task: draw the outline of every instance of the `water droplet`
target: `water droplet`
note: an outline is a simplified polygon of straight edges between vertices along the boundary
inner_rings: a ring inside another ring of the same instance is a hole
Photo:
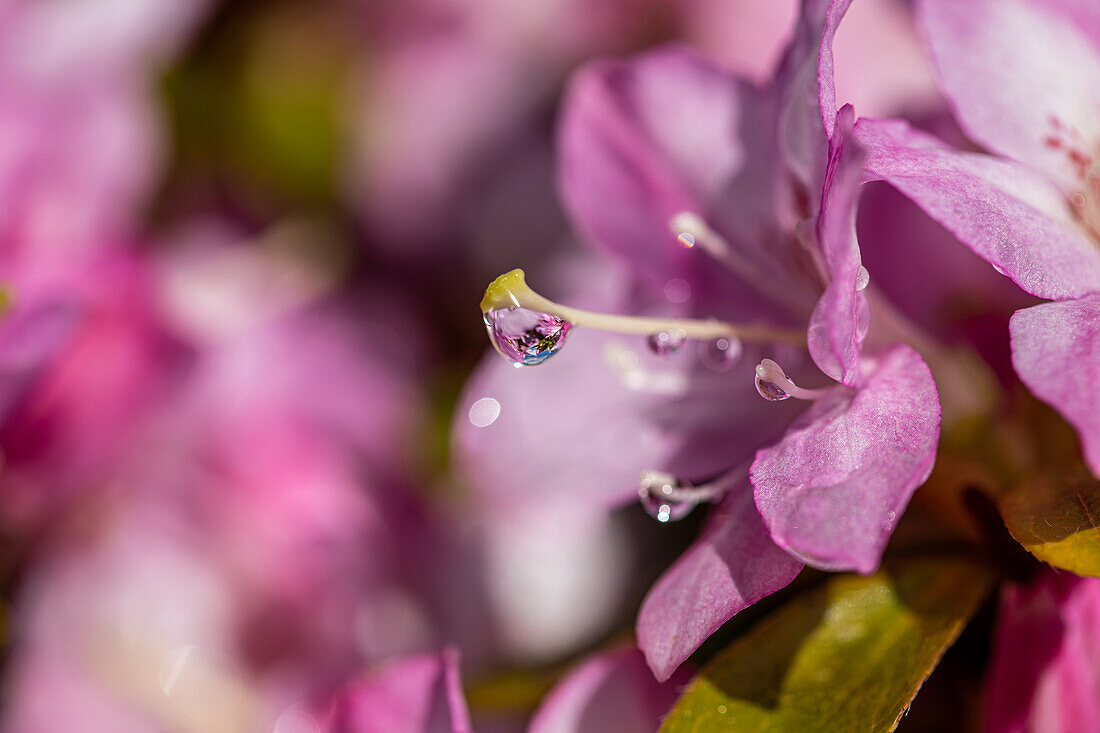
[[[476,427],[486,427],[492,424],[500,416],[501,406],[499,401],[491,397],[484,397],[474,402],[469,411],[468,416],[471,423]]]
[[[675,278],[666,282],[664,289],[664,297],[672,303],[681,304],[686,302],[690,299],[692,290],[691,286],[686,280],[679,278]]]
[[[695,236],[689,232],[680,232],[677,237],[678,242],[685,248],[693,248],[696,242]]]
[[[856,274],[855,285],[856,292],[862,291],[868,287],[870,280],[870,275],[867,269],[862,264]]]
[[[755,383],[758,393],[766,400],[775,402],[787,400],[790,396],[775,383],[769,380],[763,379],[758,374],[755,378]]]
[[[893,526],[892,522],[885,520],[881,522],[881,527],[884,532],[888,532],[892,530]]]
[[[648,337],[648,346],[654,353],[660,356],[665,356],[676,352],[682,346],[686,339],[686,336],[683,331],[662,331]]]
[[[678,494],[694,488],[691,484],[667,474],[656,474],[643,477],[638,493],[641,505],[648,514],[662,523],[683,519],[700,503],[694,498],[686,498]]]
[[[489,311],[483,317],[490,339],[499,352],[507,359],[518,366],[539,364],[547,360],[561,349],[569,332],[573,326],[571,322],[550,314],[517,307]]]
[[[1002,275],[1007,276],[1006,271],[996,263],[992,263],[992,266],[995,271]]]
[[[718,713],[724,715],[726,714],[728,710],[727,706],[723,705],[719,705],[717,708]]]
[[[740,340],[732,337],[720,337],[710,341],[701,343],[698,350],[700,361],[706,366],[714,371],[723,372],[727,370],[740,358],[742,351],[742,344]]]

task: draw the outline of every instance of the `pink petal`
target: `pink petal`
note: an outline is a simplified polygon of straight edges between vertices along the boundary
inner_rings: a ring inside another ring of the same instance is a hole
[[[574,76],[564,103],[559,139],[559,186],[563,200],[575,223],[590,241],[620,260],[640,276],[661,285],[674,276],[695,282],[717,269],[713,260],[680,246],[668,224],[675,214],[688,211],[704,218],[731,205],[727,191],[743,168],[745,155],[741,139],[746,103],[756,92],[688,50],[674,47],[654,51],[627,61],[591,63]]]
[[[1100,580],[1057,573],[1047,570],[1032,587],[1008,586],[1004,592],[994,642],[986,702],[987,730],[991,733],[1024,733],[1031,731],[1062,733],[1100,729],[1100,702],[1096,694],[1100,679]]]
[[[1049,172],[1068,191],[1078,184],[1078,169],[1071,158],[1075,150],[1092,158],[1100,138],[1100,8],[1096,3],[1055,3],[1030,0],[926,0],[918,6],[945,91],[967,133],[991,149]]]
[[[865,295],[857,289],[857,280],[861,267],[860,253],[855,231],[855,217],[865,156],[851,137],[854,114],[852,107],[847,104],[836,118],[836,133],[829,142],[829,156],[817,228],[817,237],[829,276],[829,284],[813,311],[808,328],[808,348],[815,362],[824,373],[843,384],[853,385],[859,376],[860,345],[869,325],[869,312]]]
[[[836,114],[831,45],[838,25],[851,0],[804,0],[792,39],[777,70],[775,84],[780,105],[779,119],[777,124],[780,147],[784,160],[802,184],[815,189],[819,182],[826,134],[831,135]]]
[[[638,643],[657,679],[665,680],[717,629],[736,614],[762,598],[788,585],[804,565],[777,546],[768,536],[747,486],[740,486],[733,490],[712,513],[703,534],[661,577],[649,592],[639,613],[637,628]]]
[[[1046,298],[1077,297],[1100,287],[1100,253],[1071,217],[1067,200],[1061,191],[1027,167],[991,157],[950,150],[934,137],[915,131],[904,122],[861,119],[855,126],[855,138],[868,152],[867,170],[874,176],[885,180],[920,205],[928,214],[1030,294]]]
[[[456,650],[448,649],[439,654],[427,654],[403,659],[392,663],[382,671],[351,686],[337,698],[327,724],[326,733],[470,733],[471,727],[468,713],[458,680],[458,656]]]
[[[826,570],[853,570],[868,574],[876,568],[896,520],[904,510],[912,494],[931,472],[939,436],[940,410],[937,389],[928,368],[915,350],[900,344],[884,352],[875,364],[868,364],[862,388],[857,391],[839,387],[817,401],[777,445],[759,451],[750,473],[756,502],[773,541],[809,564]]]
[[[559,354],[540,366],[516,369],[494,352],[488,355],[468,383],[457,408],[454,436],[459,461],[468,479],[478,490],[500,502],[526,504],[553,498],[590,506],[614,507],[636,499],[640,473],[648,469],[669,471],[690,480],[713,477],[749,456],[755,448],[780,434],[796,413],[761,400],[753,387],[752,369],[761,353],[748,345],[742,358],[725,373],[712,373],[699,366],[695,345],[689,342],[676,354],[657,358],[637,338],[632,339],[576,328]]]
[[[1081,440],[1086,460],[1092,471],[1100,477],[1100,390],[1096,389],[1100,381],[1100,294],[1077,300],[1043,304],[1019,311],[1012,318],[1010,323],[1013,363],[1020,377],[1036,396],[1054,407],[1076,428]]]
[[[830,0],[823,9],[824,17],[817,61],[817,81],[821,118],[828,138],[832,140],[837,119],[835,72],[833,44],[840,23],[852,0]]]
[[[631,648],[602,653],[589,658],[559,682],[543,701],[531,720],[527,733],[603,733],[610,730],[619,733],[651,733],[656,730],[678,696],[678,687],[687,681],[687,674],[663,684],[655,681],[638,650]]]
[[[869,271],[874,284],[917,325],[952,342],[965,341],[973,345],[1007,377],[1012,371],[1009,357],[1008,334],[1004,325],[1014,311],[1036,304],[1036,299],[1020,290],[1013,282],[998,273],[901,193],[881,181],[865,185],[861,195],[857,227],[862,262]],[[944,303],[966,303],[966,308],[945,308]]]

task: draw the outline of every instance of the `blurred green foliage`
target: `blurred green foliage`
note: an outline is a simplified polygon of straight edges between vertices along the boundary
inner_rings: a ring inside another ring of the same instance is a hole
[[[167,75],[163,85],[177,146],[173,174],[174,182],[210,184],[264,210],[288,207],[329,208],[335,201],[340,161],[347,150],[349,95],[356,39],[329,3],[236,3],[210,25],[210,31],[192,49],[188,57]]]

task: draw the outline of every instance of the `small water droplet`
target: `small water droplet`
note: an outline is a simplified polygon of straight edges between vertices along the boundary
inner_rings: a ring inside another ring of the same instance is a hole
[[[888,519],[892,521],[893,520],[895,519],[897,515],[895,511],[889,511],[888,514]]]
[[[755,378],[755,383],[758,393],[766,400],[775,402],[787,400],[790,396],[775,383],[769,380],[763,379],[758,374]]]
[[[677,352],[686,340],[686,336],[683,331],[662,331],[648,337],[648,345],[651,351],[660,356],[668,355]]]
[[[638,492],[640,503],[647,513],[662,523],[683,519],[700,503],[694,498],[685,499],[676,495],[680,492],[688,491],[694,488],[691,484],[668,475],[658,475],[643,478]]]
[[[724,715],[726,714],[728,710],[727,706],[723,705],[719,705],[717,708],[718,713]]]
[[[862,291],[868,287],[870,280],[870,275],[867,269],[862,264],[856,274],[855,287],[856,291]]]
[[[995,271],[1002,275],[1007,276],[1006,271],[996,263],[992,263],[992,266]]]
[[[486,427],[492,424],[500,416],[501,406],[499,401],[491,397],[483,397],[474,402],[468,413],[469,421],[476,427]]]
[[[517,366],[527,366],[540,364],[554,355],[561,349],[569,332],[573,326],[571,322],[549,314],[517,307],[489,311],[483,317],[490,339],[500,353]]]
[[[686,302],[690,299],[692,290],[691,286],[686,280],[679,278],[675,278],[666,282],[664,289],[664,297],[672,303],[681,304]]]
[[[885,520],[881,522],[881,527],[884,532],[888,532],[892,530],[893,526],[892,522]]]
[[[706,366],[714,371],[723,372],[729,369],[740,358],[742,351],[742,344],[740,340],[732,337],[720,337],[710,341],[701,343],[698,350],[700,361]]]
[[[685,248],[693,248],[696,242],[695,236],[689,232],[680,232],[677,237],[678,242]]]

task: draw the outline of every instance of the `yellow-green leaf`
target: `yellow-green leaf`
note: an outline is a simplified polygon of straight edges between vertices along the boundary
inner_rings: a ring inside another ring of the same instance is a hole
[[[1080,575],[1100,577],[1100,482],[1084,472],[1070,476],[1049,477],[1017,487],[1000,500],[1001,513],[1012,536],[1038,559]]]
[[[899,560],[872,576],[837,575],[821,587],[793,599],[723,651],[696,676],[661,728],[664,733],[697,733],[707,731],[799,732],[815,730],[868,732],[892,730],[924,681],[993,586],[993,572],[986,566],[968,559],[947,557]]]

